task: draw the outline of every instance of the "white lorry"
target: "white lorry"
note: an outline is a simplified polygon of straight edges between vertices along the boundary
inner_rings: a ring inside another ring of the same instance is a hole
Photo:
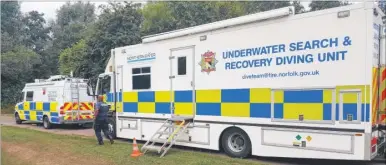
[[[20,124],[24,121],[32,121],[40,123],[43,123],[44,128],[49,129],[51,128],[53,124],[69,124],[88,125],[93,123],[94,103],[92,95],[90,93],[90,88],[87,84],[88,79],[75,78],[62,75],[56,75],[51,77],[48,79],[35,79],[35,83],[27,83],[22,91],[21,95],[20,102],[16,104],[14,116],[17,124]]]
[[[111,56],[105,71],[98,81],[98,94],[105,94],[113,109],[111,125],[117,137],[147,141],[142,148],[142,152],[157,151],[162,157],[173,144],[184,146],[216,150],[222,149],[231,157],[245,157],[249,155],[276,157],[359,160],[372,160],[378,155],[384,154],[385,134],[384,120],[386,85],[384,27],[384,14],[375,4],[366,2],[358,4],[295,15],[293,7],[287,7],[150,36],[144,37],[141,44],[116,48],[111,51]]]

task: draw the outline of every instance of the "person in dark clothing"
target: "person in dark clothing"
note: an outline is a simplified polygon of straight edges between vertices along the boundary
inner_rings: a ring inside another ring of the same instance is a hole
[[[101,134],[101,131],[103,131],[104,135],[109,138],[111,144],[115,143],[112,137],[109,133],[108,126],[108,115],[109,107],[107,104],[103,103],[103,96],[98,96],[98,101],[96,104],[95,108],[95,112],[94,117],[95,115],[94,126],[95,134],[97,138],[99,145],[103,145],[103,138]]]

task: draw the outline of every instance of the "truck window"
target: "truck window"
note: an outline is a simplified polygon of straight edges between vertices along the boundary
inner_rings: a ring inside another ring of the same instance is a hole
[[[110,92],[111,81],[111,77],[109,76],[108,76],[104,78],[100,78],[100,85],[98,93],[99,94],[101,95],[106,94]]]
[[[33,91],[28,91],[26,97],[26,101],[33,101]]]
[[[178,57],[178,58],[177,62],[178,60],[177,66],[178,64],[178,75],[186,75],[186,57]]]
[[[151,68],[149,67],[144,67],[140,68],[133,68],[132,71],[132,88],[133,90],[138,89],[150,89],[151,85]]]

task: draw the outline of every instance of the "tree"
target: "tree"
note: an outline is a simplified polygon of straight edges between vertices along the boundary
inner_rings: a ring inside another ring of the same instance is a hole
[[[60,8],[57,12],[57,16],[56,21],[49,23],[52,31],[53,40],[52,43],[49,43],[50,47],[46,48],[48,52],[44,53],[49,55],[48,59],[50,60],[50,64],[57,66],[59,58],[60,52],[67,48],[71,47],[76,43],[83,39],[87,38],[89,34],[88,29],[94,24],[96,20],[95,9],[95,5],[90,3],[79,2],[73,3],[68,2]],[[58,66],[51,72],[54,73],[58,72]],[[55,67],[49,66],[51,68]]]
[[[59,62],[59,70],[61,74],[65,74],[69,75],[72,70],[74,72],[76,76],[80,74],[82,64],[87,61],[84,60],[87,54],[86,55],[87,48],[86,41],[83,39],[71,47],[64,50],[60,53]]]
[[[143,34],[143,35],[147,35],[169,31],[175,29],[175,19],[167,3],[165,2],[155,2],[147,4],[142,10],[141,13],[143,16],[144,20],[142,24],[142,28],[141,30]]]
[[[22,23],[20,20],[21,20],[22,16],[20,10],[20,6],[19,2],[15,1],[9,1],[7,2],[1,1],[1,31],[3,32],[7,32],[9,35],[13,36],[18,34],[20,29],[21,29]]]
[[[242,3],[235,1],[219,1],[215,2],[216,1],[208,3],[212,9],[213,7],[214,14],[213,12],[214,18],[213,16],[211,22],[214,21],[218,21],[232,18],[240,16],[247,14],[244,3]]]
[[[326,9],[342,6],[347,5],[351,4],[350,3],[346,1],[313,1],[309,4],[310,10],[310,11],[314,11]]]
[[[267,11],[276,9],[284,7],[291,6],[291,5],[290,1],[256,1],[259,13],[260,12]]]
[[[21,22],[22,16],[20,10],[20,5],[18,2],[14,1],[9,1],[7,2],[1,1],[1,53],[6,52],[12,50],[15,45],[19,45],[21,41],[22,35],[20,32],[22,28],[22,20]]]
[[[126,3],[110,3],[107,5],[102,6],[102,12],[98,19],[98,20],[90,30],[89,32],[90,36],[86,41],[88,47],[87,52],[87,56],[82,60],[87,60],[87,63],[85,63],[80,67],[82,71],[80,75],[85,78],[90,78],[94,84],[98,74],[103,72],[107,61],[110,57],[111,53],[110,53],[113,48],[130,45],[137,44],[141,42],[140,33],[140,28],[142,20],[142,16],[140,12],[140,4],[130,3],[124,2]]]
[[[300,2],[301,1],[293,1],[292,4],[294,6],[295,10],[295,14],[300,14],[305,12],[305,8],[304,7]]]
[[[19,94],[21,91],[25,83],[30,82],[34,79],[33,72],[33,67],[36,65],[41,63],[39,55],[32,51],[22,46],[17,46],[12,50],[2,54],[1,71],[2,69],[1,76],[2,82],[1,89],[1,93],[2,105],[16,102]]]
[[[72,4],[68,2],[59,9],[57,13],[57,17],[56,21],[57,25],[61,27],[62,28],[71,24],[79,24],[90,23],[94,22],[96,18],[95,11],[95,5],[88,2],[86,4],[80,1]]]
[[[36,53],[41,54],[44,49],[47,42],[50,38],[49,34],[50,30],[50,28],[44,26],[46,22],[44,18],[43,19],[44,14],[36,11],[32,11],[28,13],[27,13],[25,17],[23,18],[25,38],[23,39],[24,41],[24,46],[25,44],[28,48],[33,49]]]
[[[267,1],[261,2],[263,1],[211,1],[207,2],[187,1],[180,1],[178,2],[153,2],[146,4],[142,11],[144,19],[142,30],[143,34],[147,35],[159,33],[195,26],[240,16],[253,13],[275,9],[291,5],[289,1],[281,1],[275,2]]]
[[[93,4],[81,2],[73,3],[68,2],[60,8],[57,12],[57,17],[55,22],[51,25],[53,29],[52,30],[54,38],[54,46],[61,50],[71,47],[72,45],[76,43],[80,40],[85,37],[84,32],[86,31],[87,27],[94,23],[96,19],[95,10],[95,5]]]

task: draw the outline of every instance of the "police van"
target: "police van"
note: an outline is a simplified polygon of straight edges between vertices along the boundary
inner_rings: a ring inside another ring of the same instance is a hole
[[[90,93],[90,89],[87,79],[77,78],[70,76],[60,75],[50,76],[50,79],[35,79],[35,83],[27,83],[22,91],[20,95],[20,102],[16,104],[14,116],[17,124],[20,124],[24,121],[31,121],[43,123],[44,128],[48,129],[52,127],[53,124],[69,124],[88,125],[93,123],[94,104],[93,97]]]
[[[372,1],[295,15],[293,7],[287,7],[159,34],[144,37],[141,44],[119,47],[111,50],[111,57],[104,73],[99,76],[97,93],[107,95],[107,100],[113,107],[112,124],[117,137],[147,141],[141,148],[143,152],[154,151],[164,156],[173,144],[177,145],[215,150],[222,150],[232,157],[245,157],[250,155],[273,157],[360,160],[371,160],[385,152],[386,73],[385,64],[385,15]]]

